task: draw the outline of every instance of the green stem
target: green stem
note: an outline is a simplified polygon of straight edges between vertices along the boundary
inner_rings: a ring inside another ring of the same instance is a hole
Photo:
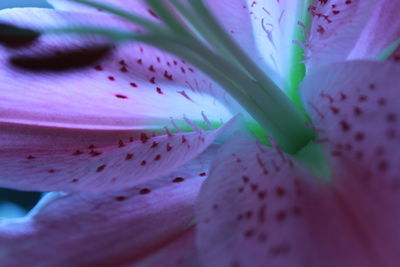
[[[381,61],[385,61],[389,59],[393,54],[400,46],[400,39],[398,39],[392,43],[386,48],[384,50],[378,57],[378,60]]]
[[[293,153],[297,151],[314,138],[314,133],[306,126],[307,120],[280,89],[275,84],[231,38],[222,28],[213,16],[204,5],[202,0],[189,0],[194,9],[203,17],[205,22],[209,25],[209,29],[214,32],[214,36],[224,45],[231,54],[253,77],[258,82],[259,88],[251,91],[255,87],[243,87],[250,91],[249,93],[257,103],[260,91],[264,91],[266,97],[261,98],[264,102],[260,106],[264,108],[268,118],[271,122],[266,130],[268,130],[282,149],[289,153]]]
[[[181,36],[190,36],[190,35],[178,20],[172,15],[171,14],[171,10],[163,3],[159,0],[146,0],[150,7],[152,7],[161,20],[165,22],[166,24],[172,31]]]
[[[75,1],[103,9],[147,27],[151,33],[147,35],[132,35],[132,39],[139,40],[167,51],[185,59],[203,71],[225,89],[270,133],[281,148],[288,153],[295,153],[313,139],[314,133],[306,127],[306,119],[286,96],[275,84],[230,37],[222,28],[200,0],[189,0],[194,10],[203,18],[208,30],[214,36],[214,41],[219,43],[230,54],[229,58],[217,55],[191,35],[178,21],[165,11],[165,6],[158,0],[146,0],[156,10],[169,28],[168,32],[152,22],[118,9],[87,0],[73,0]],[[238,64],[233,65],[231,59]]]
[[[149,30],[155,33],[156,32],[164,32],[163,28],[161,28],[158,24],[151,21],[147,19],[125,11],[119,8],[110,5],[99,3],[95,1],[87,0],[71,0],[71,1],[86,5],[92,7],[100,9],[107,11],[112,14],[116,15],[129,21],[143,26],[147,28]]]

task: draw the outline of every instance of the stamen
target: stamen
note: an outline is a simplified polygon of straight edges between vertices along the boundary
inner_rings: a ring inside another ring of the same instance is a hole
[[[201,131],[199,127],[194,123],[187,118],[185,114],[183,118],[184,120],[187,124],[188,126],[192,128],[193,131],[199,132]]]
[[[215,129],[215,128],[211,123],[205,114],[203,110],[201,113],[201,114],[204,120],[204,121],[209,128],[211,129]]]
[[[160,0],[146,0],[165,24],[161,25],[136,15],[127,12],[118,8],[88,0],[71,0],[76,2],[99,8],[121,17],[144,27],[149,31],[145,33],[133,33],[127,34],[123,32],[116,34],[104,29],[91,29],[91,32],[109,37],[113,40],[137,40],[151,45],[176,55],[189,62],[201,70],[219,84],[239,102],[253,117],[256,121],[272,135],[282,150],[288,153],[295,153],[314,138],[314,133],[306,127],[307,120],[303,115],[283,93],[263,70],[261,70],[241,48],[225,31],[201,0],[189,0],[191,9],[187,8],[176,0],[171,0],[168,5]],[[176,12],[185,20],[177,20],[170,12]],[[86,33],[83,31],[76,33]],[[225,52],[215,53],[219,51]]]
[[[178,131],[178,133],[181,132],[180,128],[179,128],[172,117],[170,117],[170,121],[177,133]]]

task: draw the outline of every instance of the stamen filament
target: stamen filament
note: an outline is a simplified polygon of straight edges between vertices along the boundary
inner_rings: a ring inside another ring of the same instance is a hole
[[[159,32],[164,32],[164,29],[157,24],[147,19],[125,11],[119,8],[110,5],[99,3],[95,1],[87,0],[71,0],[71,1],[83,4],[92,7],[104,10],[110,12],[110,13],[118,16],[136,24],[137,24],[141,25],[145,27],[150,31],[154,33]]]
[[[92,30],[97,33],[119,40],[127,38],[144,42],[176,55],[186,60],[204,72],[218,83],[229,93],[271,134],[283,151],[294,154],[314,138],[314,133],[306,127],[306,119],[276,84],[267,76],[226,32],[205,6],[201,0],[189,0],[192,7],[192,13],[180,5],[173,6],[178,10],[186,10],[181,15],[193,25],[188,25],[174,17],[168,12],[169,8],[159,0],[146,0],[165,24],[164,27],[147,19],[129,13],[114,7],[87,0],[73,0],[73,1],[102,9],[149,29],[150,33],[146,34],[134,34],[130,36],[120,32],[114,35],[105,30]],[[225,52],[221,55],[215,53],[200,41],[187,30],[190,26],[197,30],[208,44],[210,44],[218,51],[224,48]],[[194,19],[190,18],[189,14],[196,14],[197,20],[202,19],[203,25]],[[171,1],[172,5],[177,4],[177,1]]]

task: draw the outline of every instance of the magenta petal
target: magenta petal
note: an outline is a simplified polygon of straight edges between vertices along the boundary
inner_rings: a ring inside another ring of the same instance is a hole
[[[211,151],[169,176],[123,191],[115,191],[104,193],[51,193],[44,198],[39,206],[26,219],[4,221],[0,223],[0,259],[3,266],[119,266],[149,258],[155,253],[166,256],[170,255],[178,257],[176,251],[167,247],[175,247],[174,243],[191,225],[194,218],[194,203],[204,178],[203,172],[207,171],[209,159],[214,155]],[[190,244],[191,236],[188,241],[184,238],[183,243]]]
[[[266,148],[255,142],[237,136],[218,153],[212,165],[209,178],[203,185],[197,205],[198,234],[197,239],[200,260],[204,266],[299,267],[335,267],[339,266],[348,267],[360,266],[367,267],[374,267],[378,266],[393,267],[399,262],[400,239],[398,225],[400,220],[398,204],[398,190],[394,189],[382,191],[375,187],[367,187],[357,182],[357,176],[345,169],[347,165],[335,165],[333,181],[327,182],[308,174],[295,162],[270,148]]]
[[[167,245],[159,250],[154,252],[143,258],[139,260],[127,265],[131,267],[157,267],[161,266],[166,267],[197,267],[201,266],[198,261],[197,252],[197,248],[195,242],[195,233],[196,230],[193,226],[191,229],[185,232]]]
[[[400,12],[400,1],[382,0],[375,9],[372,17],[369,21],[356,45],[353,50],[350,56],[351,59],[359,58],[377,59],[382,52],[383,51],[394,42],[400,39],[400,21],[397,19]]]
[[[367,252],[368,256],[364,256],[371,266],[395,266],[399,262],[400,234],[398,227],[400,220],[400,210],[398,206],[400,199],[399,175],[400,169],[398,162],[400,155],[400,121],[399,100],[400,68],[397,64],[360,61],[330,65],[307,77],[303,85],[304,101],[319,134],[319,141],[324,144],[331,167],[336,190],[335,196],[341,202],[341,206],[352,225],[354,234],[361,243],[360,248]],[[323,208],[330,204],[321,202]],[[357,253],[358,257],[363,257],[361,252]],[[322,220],[314,217],[318,221]]]
[[[399,181],[400,166],[397,161],[399,157],[400,112],[399,107],[400,93],[399,89],[400,79],[400,65],[387,62],[380,62],[354,61],[356,62],[341,63],[330,65],[307,77],[302,86],[303,100],[316,128],[320,129],[319,136],[321,142],[326,142],[331,156],[336,159],[349,170],[355,174],[355,178],[366,186],[379,186],[375,189],[386,188],[393,188]]]
[[[307,66],[309,70],[314,70],[319,66],[347,59],[352,50],[356,44],[362,32],[371,18],[373,13],[377,7],[377,1],[349,0],[325,0],[323,1],[313,1],[314,5],[310,9],[312,16],[310,35],[306,44],[306,52]]]
[[[309,239],[308,227],[303,215],[304,210],[302,182],[296,173],[289,159],[269,148],[240,136],[235,136],[230,143],[225,145],[218,154],[212,165],[209,178],[203,185],[197,206],[197,213],[198,229],[197,242],[199,249],[199,256],[204,266],[269,266],[273,267],[284,266],[313,266],[313,259],[312,244]],[[307,262],[309,265],[301,265]]]
[[[184,115],[191,121],[204,123],[204,113],[212,123],[220,123],[231,119],[231,112],[217,100],[224,98],[224,93],[207,80],[201,73],[175,58],[151,48],[136,44],[128,44],[115,50],[112,56],[89,68],[61,72],[42,72],[34,73],[5,65],[0,71],[1,81],[4,85],[0,93],[0,126],[3,130],[1,134],[0,186],[20,189],[77,191],[82,190],[102,190],[130,186],[169,172],[196,155],[213,142],[222,130],[200,131],[193,133],[179,133],[179,126],[188,127]],[[41,9],[14,9],[0,12],[1,21],[35,29],[70,25],[85,23],[102,25],[98,22],[126,28],[122,22],[100,14],[84,14]],[[77,48],[99,41],[93,37],[84,40],[74,37],[44,36],[28,49],[4,50],[3,57],[5,61],[9,55],[28,53],[41,53],[70,47]],[[170,131],[177,133],[171,136]]]
[[[176,58],[152,48],[134,42],[118,47],[112,51],[112,56],[87,68],[61,72],[40,72],[24,71],[6,64],[0,70],[1,81],[4,85],[0,94],[0,121],[4,122],[73,128],[96,129],[161,129],[169,124],[170,117],[182,121],[183,114],[193,120],[203,120],[202,113],[203,111],[213,123],[231,118],[231,112],[223,105],[232,106],[231,98],[225,98],[225,93],[196,69]],[[13,9],[0,12],[0,21],[23,27],[38,29],[49,27],[62,27],[86,24],[98,26],[116,27],[120,29],[133,30],[119,21],[103,15],[64,12],[42,9]],[[48,53],[61,53],[66,50],[75,49],[84,49],[99,42],[92,36],[88,39],[82,39],[75,36],[44,36],[28,49],[5,50],[1,57],[6,63],[10,57],[25,55],[40,55]]]
[[[153,137],[147,133],[138,133],[134,136],[131,132],[123,132],[75,130],[12,125],[3,124],[4,128],[1,138],[2,149],[0,151],[0,186],[10,188],[30,190],[55,191],[103,191],[109,189],[125,188],[170,172],[196,156],[209,146],[213,141],[234,122],[230,122],[216,130],[204,131],[200,130],[192,133],[176,133],[172,135],[162,135]]]
[[[206,0],[205,3],[223,26],[226,31],[258,65],[266,70],[272,78],[276,78],[278,82],[282,82],[274,75],[278,74],[282,77],[286,77],[289,66],[288,62],[294,45],[292,41],[294,33],[293,32],[297,26],[297,9],[300,1],[296,0],[266,1],[228,0],[212,1],[214,0]]]

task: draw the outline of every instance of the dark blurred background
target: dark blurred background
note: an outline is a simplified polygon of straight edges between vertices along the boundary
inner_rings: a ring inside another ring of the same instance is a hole
[[[4,189],[0,189],[0,219],[3,218],[21,217],[35,205],[40,198],[41,194],[36,192],[23,192],[11,190]],[[49,8],[51,6],[44,0],[0,0],[0,9],[10,8],[17,7],[45,7]]]

